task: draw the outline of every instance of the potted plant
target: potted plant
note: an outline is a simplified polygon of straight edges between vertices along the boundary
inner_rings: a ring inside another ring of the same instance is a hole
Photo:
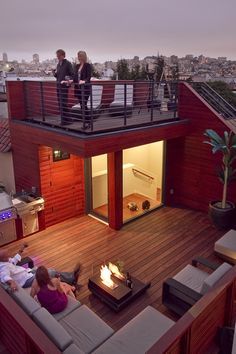
[[[227,190],[228,186],[236,177],[236,168],[233,168],[233,164],[236,159],[236,135],[232,132],[228,133],[226,130],[221,138],[214,130],[208,129],[203,134],[210,139],[204,142],[212,147],[213,154],[218,153],[218,152],[222,154],[222,165],[218,173],[219,179],[223,185],[223,193],[221,202],[220,200],[211,201],[209,205],[209,214],[211,219],[216,227],[220,229],[226,229],[231,228],[234,222],[235,214],[235,204],[231,201],[227,201]]]

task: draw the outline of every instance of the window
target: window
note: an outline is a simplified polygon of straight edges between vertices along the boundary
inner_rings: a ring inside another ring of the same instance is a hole
[[[58,161],[70,159],[70,154],[67,152],[60,150],[53,150],[53,162],[57,162]]]

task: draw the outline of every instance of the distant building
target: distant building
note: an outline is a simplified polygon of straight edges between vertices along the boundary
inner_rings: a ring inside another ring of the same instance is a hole
[[[39,54],[33,54],[33,60],[34,64],[39,64]]]
[[[185,59],[189,60],[193,60],[194,56],[193,54],[186,54]]]
[[[223,62],[227,61],[227,57],[218,57],[218,61],[222,63]]]
[[[2,58],[3,58],[3,62],[6,63],[8,62],[8,57],[7,53],[3,53]]]

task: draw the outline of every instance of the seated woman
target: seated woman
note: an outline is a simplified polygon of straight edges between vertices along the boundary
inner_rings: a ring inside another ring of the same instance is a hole
[[[81,110],[85,112],[85,119],[88,123],[89,126],[89,110],[87,106],[88,101],[90,94],[91,89],[89,84],[91,79],[91,73],[92,69],[90,64],[87,61],[87,56],[86,52],[82,51],[79,51],[77,55],[78,55],[78,58],[79,64],[76,64],[74,77],[75,89],[74,93],[80,104]],[[82,86],[85,85],[84,88],[84,95],[82,95]]]
[[[48,271],[44,266],[40,266],[37,270],[35,275],[35,279],[33,282],[31,289],[31,294],[30,294],[33,298],[37,295],[38,300],[42,307],[46,308],[51,314],[54,314],[62,311],[66,308],[68,301],[67,295],[75,297],[73,293],[74,287],[71,286],[65,283],[60,282],[59,278],[50,278]]]

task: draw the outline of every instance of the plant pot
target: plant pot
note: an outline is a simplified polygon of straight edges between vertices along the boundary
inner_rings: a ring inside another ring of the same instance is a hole
[[[235,222],[235,217],[236,211],[235,204],[231,202],[227,201],[228,208],[224,209],[216,205],[222,203],[218,201],[213,201],[209,203],[209,216],[214,225],[217,229],[228,229],[232,228]]]

